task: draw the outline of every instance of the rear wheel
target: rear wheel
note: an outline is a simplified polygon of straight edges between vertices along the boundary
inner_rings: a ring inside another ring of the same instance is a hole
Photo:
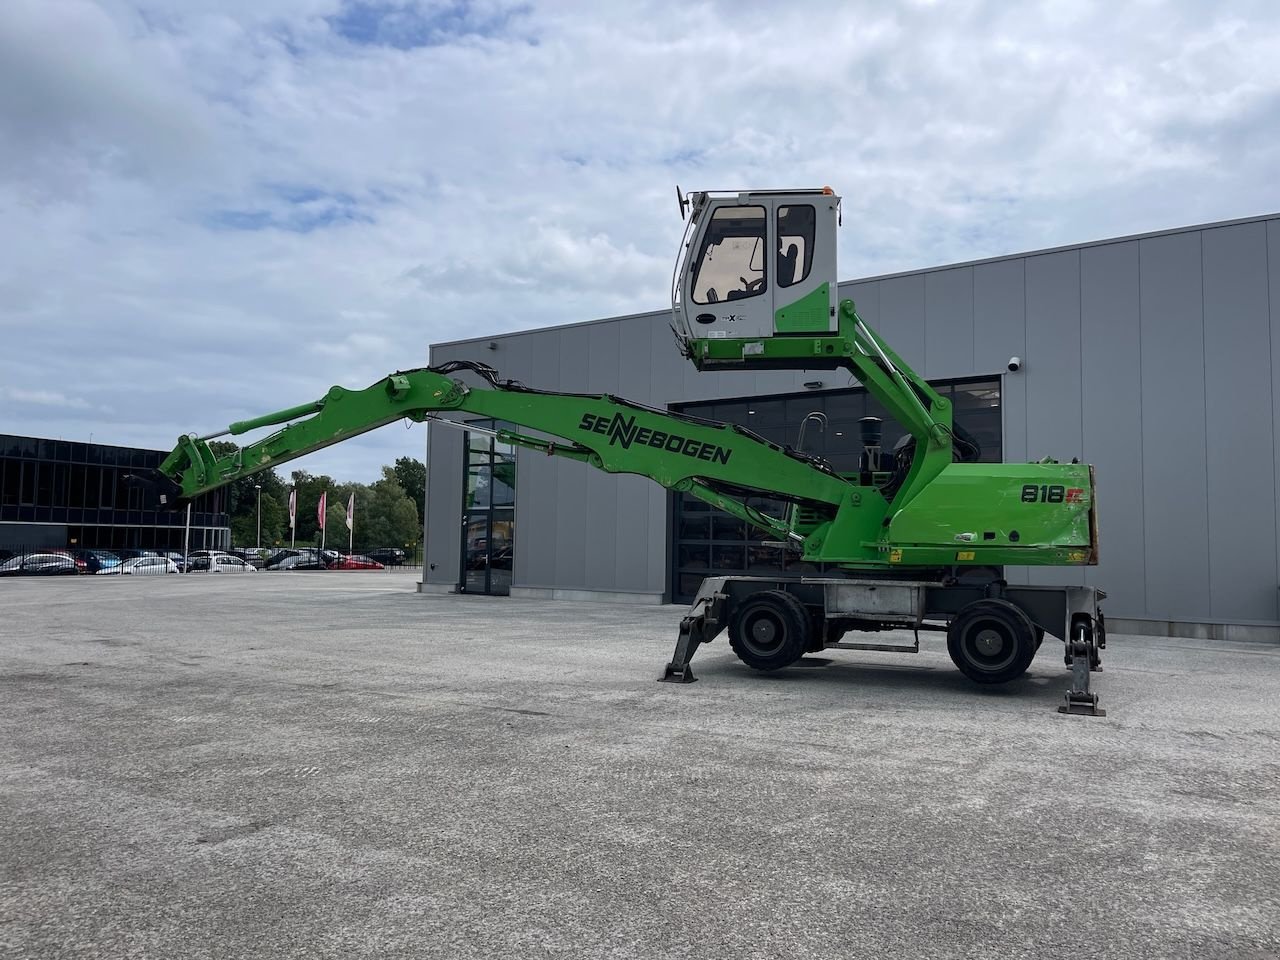
[[[970,680],[985,684],[1006,683],[1025,673],[1033,659],[1038,645],[1034,625],[1020,609],[1007,600],[979,600],[963,608],[948,628],[948,651],[954,663]]]
[[[795,598],[782,590],[769,590],[750,595],[737,605],[730,618],[728,629],[730,646],[744,663],[757,670],[770,671],[783,668],[793,663],[806,652],[811,624],[806,608]]]

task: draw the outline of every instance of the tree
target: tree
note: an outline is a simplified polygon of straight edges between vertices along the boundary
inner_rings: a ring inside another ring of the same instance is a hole
[[[252,546],[257,543],[258,517],[258,488],[261,487],[262,511],[262,544],[273,544],[283,536],[283,531],[287,524],[287,488],[273,468],[234,480],[227,485],[226,502],[231,521],[232,541],[236,546]],[[233,454],[238,450],[237,444],[225,441],[214,441],[209,444],[211,451],[219,458]]]
[[[356,496],[354,538],[357,551],[372,549],[378,547],[400,547],[410,551],[416,548],[421,538],[421,529],[417,510],[398,482],[393,467],[383,467],[383,478],[370,485],[346,485],[343,490],[342,515],[338,522],[345,533],[344,525],[346,498],[353,490]]]
[[[337,498],[331,497],[326,512],[326,532],[325,541],[327,549],[345,551],[348,543],[348,533],[345,523],[345,499],[338,503]]]
[[[411,457],[400,457],[395,462],[393,469],[394,477],[404,492],[414,505],[419,517],[419,526],[421,526],[422,512],[424,506],[427,475],[425,466],[423,462]]]
[[[264,548],[287,543],[287,507],[264,489],[262,494],[261,535],[261,543]],[[243,547],[255,546],[258,542],[257,512],[255,499],[253,508],[244,510],[232,516],[231,521],[232,541],[235,545]]]

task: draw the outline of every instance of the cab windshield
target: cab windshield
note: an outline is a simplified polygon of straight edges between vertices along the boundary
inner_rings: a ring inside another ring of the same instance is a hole
[[[763,293],[767,288],[765,248],[766,234],[766,212],[764,206],[724,206],[715,210],[703,236],[694,268],[691,286],[692,298],[695,303],[706,304],[739,299]]]

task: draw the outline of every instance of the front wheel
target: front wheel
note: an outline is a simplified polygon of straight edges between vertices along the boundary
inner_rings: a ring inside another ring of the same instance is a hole
[[[948,651],[954,663],[971,680],[984,684],[996,684],[1008,682],[1024,674],[1033,660],[1038,645],[1034,625],[1020,609],[1007,600],[979,600],[964,607],[948,627]]]
[[[737,606],[730,617],[728,628],[730,646],[743,662],[754,669],[765,671],[781,669],[793,663],[807,651],[810,627],[810,619],[804,605],[783,590],[769,590],[750,595]]]

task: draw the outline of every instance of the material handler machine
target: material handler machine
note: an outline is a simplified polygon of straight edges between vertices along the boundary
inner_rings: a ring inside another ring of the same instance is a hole
[[[1076,462],[986,463],[973,439],[953,423],[951,404],[918,375],[860,318],[852,301],[838,297],[836,243],[840,197],[823,190],[676,193],[687,227],[673,280],[672,325],[678,350],[700,370],[841,369],[850,371],[902,426],[906,434],[892,451],[881,450],[881,421],[863,418],[859,471],[840,474],[825,459],[765,439],[742,426],[700,419],[611,396],[548,392],[500,378],[494,368],[469,360],[395,372],[362,391],[333,386],[322,399],[238,423],[208,437],[184,436],[160,467],[166,497],[187,498],[403,418],[453,423],[469,416],[519,425],[497,431],[499,441],[611,472],[645,476],[761,528],[798,559],[823,565],[832,575],[804,578],[716,576],[705,579],[682,625],[665,681],[693,682],[690,662],[697,649],[727,628],[730,647],[747,666],[767,672],[785,668],[807,653],[833,648],[918,651],[920,629],[946,630],[948,651],[959,669],[978,684],[1006,683],[1025,673],[1046,633],[1063,641],[1072,682],[1061,712],[1102,715],[1089,682],[1106,639],[1100,589],[1082,586],[1016,585],[1003,579],[1004,565],[1089,565],[1098,562],[1093,470]],[[226,456],[216,457],[206,441],[274,425],[284,426]],[[879,630],[915,630],[915,645],[845,640]],[[775,515],[751,505],[760,497],[786,506]]]

